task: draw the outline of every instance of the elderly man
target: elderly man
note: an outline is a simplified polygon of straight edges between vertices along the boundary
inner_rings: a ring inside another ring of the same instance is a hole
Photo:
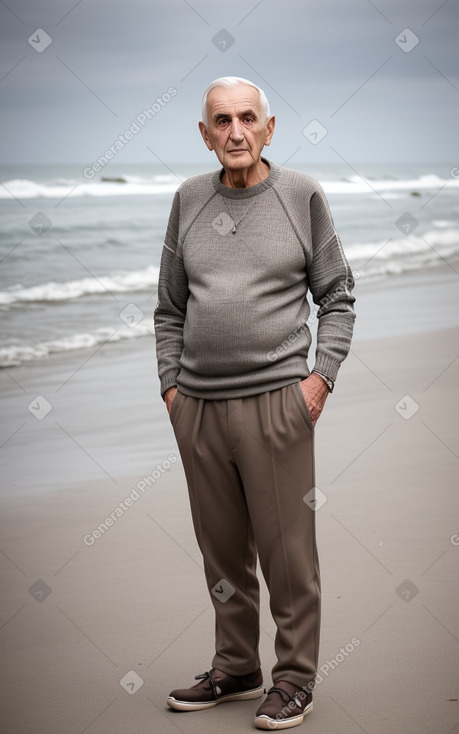
[[[197,685],[172,691],[167,701],[169,708],[192,712],[230,701],[254,699],[264,695],[259,653],[259,586],[256,572],[257,554],[270,596],[270,608],[277,628],[275,647],[277,661],[272,671],[273,685],[254,717],[257,729],[284,729],[299,725],[312,709],[312,691],[317,668],[320,618],[320,580],[315,538],[314,485],[314,427],[351,343],[354,319],[353,279],[321,188],[312,177],[280,167],[261,156],[264,146],[270,144],[276,124],[263,91],[246,79],[226,77],[215,80],[204,93],[200,131],[207,148],[215,152],[222,169],[190,179],[180,186],[174,198],[161,261],[155,323],[159,379],[186,473],[195,534],[204,559],[205,575],[216,617],[215,654],[209,671],[196,676]],[[309,372],[307,359],[310,343],[308,289],[319,308],[315,367]]]

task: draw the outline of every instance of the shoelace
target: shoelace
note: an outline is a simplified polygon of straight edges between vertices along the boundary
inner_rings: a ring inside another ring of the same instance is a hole
[[[281,697],[282,701],[285,705],[292,701],[301,709],[302,705],[298,697],[299,691],[294,693],[291,697],[284,689],[274,686],[268,691],[268,697],[272,692],[278,693]]]
[[[210,669],[212,670],[196,676],[195,677],[196,680],[209,680],[214,694],[215,698],[218,698],[222,693],[221,689],[218,686],[216,681],[212,675],[214,669]]]

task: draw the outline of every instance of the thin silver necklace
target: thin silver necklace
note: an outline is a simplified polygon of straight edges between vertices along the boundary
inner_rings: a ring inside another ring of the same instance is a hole
[[[233,235],[235,235],[238,227],[241,222],[245,217],[256,202],[256,197],[253,197],[254,199],[249,205],[237,222],[236,223],[235,218],[228,205],[225,197],[222,196],[225,206],[233,223],[233,226],[231,231]]]

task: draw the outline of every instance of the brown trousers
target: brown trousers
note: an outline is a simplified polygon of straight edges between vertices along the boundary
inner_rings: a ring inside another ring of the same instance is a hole
[[[277,627],[275,646],[277,661],[272,672],[274,683],[285,680],[301,687],[313,681],[317,670],[320,618],[320,581],[315,536],[315,513],[302,499],[314,487],[314,431],[298,382],[280,389],[241,399],[215,400],[197,399],[178,392],[172,404],[171,419],[186,474],[195,533],[204,559],[205,574],[216,616],[216,653],[211,665],[231,675],[244,675],[255,671],[260,665],[258,649],[259,635],[259,586],[256,574],[257,553],[270,596],[270,609]]]

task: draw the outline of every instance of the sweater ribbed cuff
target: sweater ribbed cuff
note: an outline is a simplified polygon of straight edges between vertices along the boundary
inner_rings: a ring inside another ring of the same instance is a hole
[[[177,377],[180,370],[171,370],[163,375],[162,376],[160,381],[161,385],[161,395],[163,400],[165,400],[165,394],[167,391],[169,389],[177,386]]]
[[[316,361],[313,370],[317,370],[317,372],[321,373],[335,382],[341,363],[325,354],[316,354]]]

